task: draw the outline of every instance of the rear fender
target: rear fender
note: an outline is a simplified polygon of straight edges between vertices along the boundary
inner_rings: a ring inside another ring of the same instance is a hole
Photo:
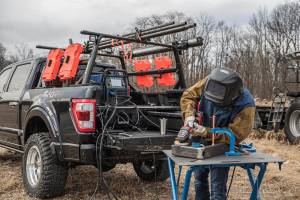
[[[29,138],[30,134],[29,132],[26,132],[26,128],[32,118],[37,117],[41,118],[47,127],[48,131],[49,129],[49,134],[51,138],[51,142],[53,143],[62,141],[62,140],[57,120],[56,115],[49,107],[49,106],[42,107],[37,105],[33,106],[32,106],[27,115],[25,121],[23,129],[24,130],[24,134],[22,138],[22,143],[25,144],[27,139]],[[63,148],[61,147],[55,147],[51,147],[53,154],[56,154],[60,160],[63,160]]]

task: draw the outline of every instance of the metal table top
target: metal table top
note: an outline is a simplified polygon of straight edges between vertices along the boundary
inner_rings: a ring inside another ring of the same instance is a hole
[[[190,158],[178,157],[173,155],[171,151],[172,150],[164,150],[163,152],[172,160],[174,161],[176,165],[183,166],[194,166],[199,165],[197,166],[224,165],[239,165],[250,164],[271,163],[280,163],[278,164],[285,162],[281,158],[277,157],[267,154],[259,152],[253,153],[248,154],[250,155],[232,156],[228,156],[222,155],[209,158],[208,158],[204,160],[197,160]]]

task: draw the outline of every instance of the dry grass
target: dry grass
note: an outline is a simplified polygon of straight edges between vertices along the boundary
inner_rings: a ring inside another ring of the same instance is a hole
[[[258,149],[262,151],[286,159],[284,166],[280,172],[277,165],[270,164],[261,188],[262,199],[282,200],[283,199],[300,199],[300,146],[293,146],[286,143],[274,140],[260,139],[252,139],[248,141],[253,142]],[[120,165],[109,172],[104,174],[113,192],[118,195],[121,199],[127,200],[132,199],[170,199],[170,188],[169,181],[162,183],[157,183],[153,184],[142,182],[135,174],[131,165]],[[21,159],[20,155],[9,152],[0,148],[0,199],[27,199],[31,199],[24,190],[21,177]],[[89,199],[97,183],[97,171],[94,167],[88,166],[81,166],[70,170],[69,176],[64,197],[56,198],[57,200],[82,199]],[[230,192],[229,199],[248,199],[250,189],[246,174],[242,169],[237,169],[232,188]],[[96,194],[96,199],[107,199],[103,190]],[[194,192],[192,186],[189,199],[193,199]]]

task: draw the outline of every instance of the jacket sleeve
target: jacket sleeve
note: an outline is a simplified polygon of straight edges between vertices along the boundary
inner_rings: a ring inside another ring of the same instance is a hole
[[[244,109],[234,118],[234,119],[232,123],[229,124],[229,128],[232,130],[236,137],[236,143],[238,143],[242,141],[247,138],[251,131],[253,127],[255,114],[255,107],[248,107]],[[227,137],[226,140],[228,139]]]
[[[197,101],[202,93],[203,89],[204,89],[207,78],[207,77],[196,83],[196,84],[185,90],[181,98],[180,103],[183,118],[184,121],[187,117],[195,115]]]

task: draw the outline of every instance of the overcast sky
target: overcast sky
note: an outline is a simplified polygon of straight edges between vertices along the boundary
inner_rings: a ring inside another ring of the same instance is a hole
[[[168,11],[180,11],[190,16],[194,16],[200,13],[210,15],[219,20],[224,20],[229,23],[240,24],[246,24],[251,16],[258,8],[263,7],[271,9],[285,0],[0,0],[0,42],[5,45],[10,53],[14,51],[14,45],[22,43],[27,43],[32,47],[37,44],[42,44],[59,46],[67,44],[67,39],[71,37],[75,40],[81,40],[85,37],[79,34],[80,30],[85,29],[108,33],[116,33],[124,31],[137,17],[145,16],[153,14],[161,14]]]

